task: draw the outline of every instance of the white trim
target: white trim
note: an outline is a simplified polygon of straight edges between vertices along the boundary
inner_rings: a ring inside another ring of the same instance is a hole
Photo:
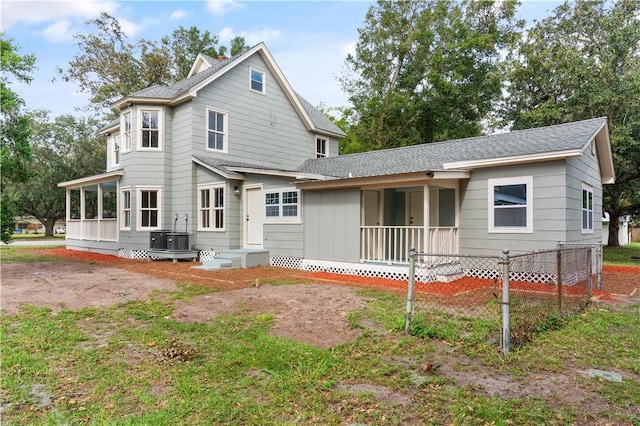
[[[443,163],[444,170],[459,169],[470,169],[497,166],[509,165],[563,159],[581,156],[583,150],[578,149],[559,151],[516,156],[494,158],[474,160]]]
[[[244,173],[249,173],[261,175],[269,175],[285,177],[290,177],[298,179],[324,179],[324,176],[310,173],[304,173],[292,171],[286,171],[276,170],[257,168],[234,166],[223,166],[227,169],[235,172]]]
[[[121,147],[121,153],[129,152],[132,151],[133,143],[133,136],[132,132],[133,128],[132,114],[132,110],[130,107],[129,109],[123,110],[120,119],[120,132],[122,144]],[[124,116],[129,115],[129,127],[128,133],[126,128],[126,121]],[[129,137],[128,142],[126,137],[127,133]]]
[[[79,188],[86,185],[97,184],[105,181],[116,180],[120,177],[124,175],[124,170],[121,169],[101,174],[87,177],[64,182],[58,183],[58,187]]]
[[[231,173],[227,173],[220,169],[214,166],[208,164],[192,156],[192,161],[197,164],[223,177],[228,180],[232,179],[233,180],[239,180],[243,181],[245,178],[245,176],[241,174],[233,172]]]
[[[594,221],[595,217],[594,212],[594,187],[583,182],[582,182],[581,186],[580,199],[580,212],[581,234],[594,234]],[[590,195],[591,207],[589,210],[588,206],[585,210],[584,203],[584,196],[585,190]],[[584,216],[585,212],[590,213],[591,217],[590,220],[591,228],[584,228]]]
[[[127,231],[131,230],[132,214],[132,193],[131,186],[128,186],[119,188],[118,194],[119,200],[119,210],[118,216],[120,220],[120,225],[119,229],[122,230]],[[125,191],[129,193],[129,206],[128,210],[129,214],[129,226],[126,226],[125,221],[125,210],[124,195]]]
[[[324,158],[329,156],[329,140],[328,138],[315,135],[315,158]],[[324,152],[321,153],[318,149],[318,143],[320,140],[324,142]]]
[[[148,107],[141,107],[137,108],[137,121],[136,132],[135,132],[137,139],[136,147],[137,151],[144,151],[159,152],[163,151],[164,141],[164,134],[163,130],[164,124],[164,107],[150,106]],[[142,118],[143,112],[158,112],[158,147],[142,147]]]
[[[136,230],[143,231],[149,231],[162,229],[162,186],[140,186],[136,188],[136,198],[135,202],[136,210]],[[157,225],[152,227],[153,226],[143,227],[142,224],[142,211],[141,192],[144,191],[157,191]]]
[[[262,235],[260,244],[249,244],[248,240],[249,238],[249,221],[244,219],[248,217],[249,212],[247,208],[248,206],[248,192],[252,190],[259,190],[261,195],[263,192],[263,183],[258,183],[260,184],[243,185],[243,195],[242,210],[243,214],[242,218],[243,226],[243,248],[264,248],[264,214],[261,215],[261,223],[263,235]],[[261,202],[260,207],[261,211],[263,211],[263,207],[262,196],[260,198]]]
[[[249,67],[249,90],[255,93],[266,94],[266,72],[257,68],[253,67]],[[257,90],[252,87],[253,80],[252,75],[253,77],[253,72],[255,72],[262,75],[262,80],[261,82],[262,86],[262,90]]]
[[[487,179],[488,216],[488,233],[533,233],[533,176],[523,176],[519,177]],[[495,186],[521,185],[522,184],[526,185],[526,226],[522,227],[509,227],[505,226],[497,227],[494,225],[495,221],[494,190]]]
[[[226,182],[221,182],[219,183],[214,183],[202,184],[197,186],[197,230],[205,232],[224,232],[226,228],[227,215],[228,193]],[[208,213],[209,227],[203,227],[202,222],[201,209],[202,211],[201,200],[201,191],[209,191],[209,202]],[[223,189],[223,204],[221,208],[215,207],[215,198],[214,194],[216,189]],[[222,227],[218,228],[215,227],[215,210],[222,210]]]
[[[262,204],[264,215],[264,224],[278,224],[282,223],[297,224],[301,224],[302,195],[302,191],[296,188],[287,187],[283,188],[279,188],[262,189]],[[267,194],[275,194],[278,193],[278,216],[267,216],[266,211],[267,208],[266,199]],[[285,204],[283,196],[284,193],[296,193],[296,204],[291,203]],[[296,205],[296,216],[284,216],[284,206]]]
[[[229,113],[224,110],[210,106],[206,106],[205,117],[205,149],[207,152],[226,153],[228,152],[229,137],[228,120]],[[209,132],[212,131],[209,127],[209,113],[212,112],[223,116],[223,132],[214,131],[213,133],[222,134],[223,138],[222,142],[223,146],[221,150],[219,149],[209,147]]]

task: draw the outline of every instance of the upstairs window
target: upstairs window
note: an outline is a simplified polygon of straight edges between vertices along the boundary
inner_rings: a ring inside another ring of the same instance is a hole
[[[250,86],[251,90],[262,93],[265,93],[265,73],[254,68],[250,68]]]
[[[141,110],[140,132],[140,147],[143,149],[160,149],[160,124],[159,122],[160,110]]]
[[[120,145],[121,139],[119,134],[113,136],[112,140],[113,140],[112,161],[112,165],[115,166],[119,165],[120,153],[121,147]]]
[[[227,126],[227,114],[223,112],[211,109],[207,109],[207,149],[210,150],[226,152]]]
[[[316,140],[316,158],[320,158],[328,156],[327,155],[327,140],[323,138],[317,137]]]
[[[265,214],[267,221],[298,221],[300,216],[299,213],[299,203],[300,195],[298,190],[285,190],[281,191],[265,191]]]
[[[594,229],[593,193],[593,189],[590,185],[582,184],[582,233],[593,233]]]
[[[132,112],[128,111],[122,114],[121,130],[122,128],[122,143],[121,150],[126,152],[132,150],[131,137],[131,113]]]
[[[533,232],[533,226],[532,222],[533,214],[533,202],[532,198],[533,184],[533,179],[530,175],[529,177],[496,179],[489,179],[488,183],[489,215],[489,232],[501,232],[510,233]]]

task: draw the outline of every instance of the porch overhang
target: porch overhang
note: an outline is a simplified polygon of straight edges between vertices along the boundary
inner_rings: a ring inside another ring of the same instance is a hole
[[[312,190],[373,187],[395,186],[399,185],[406,186],[420,186],[426,183],[435,183],[439,180],[445,180],[468,179],[471,172],[464,170],[449,170],[445,171],[440,170],[436,171],[424,171],[389,175],[346,178],[336,178],[324,180],[304,181],[300,180],[296,182],[297,189]]]
[[[69,189],[98,184],[115,180],[117,180],[124,175],[124,169],[120,169],[111,172],[103,173],[105,174],[96,175],[64,182],[58,183],[58,187],[63,187]]]

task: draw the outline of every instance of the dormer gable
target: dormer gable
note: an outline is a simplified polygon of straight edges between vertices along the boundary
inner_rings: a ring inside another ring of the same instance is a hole
[[[223,55],[217,58],[207,55],[203,53],[199,53],[190,70],[186,78],[192,77],[192,76],[221,63],[225,60],[230,59]]]

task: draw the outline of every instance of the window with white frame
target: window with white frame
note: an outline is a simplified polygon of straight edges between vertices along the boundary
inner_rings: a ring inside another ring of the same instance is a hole
[[[295,221],[299,220],[300,214],[300,194],[298,190],[269,190],[265,192],[265,214],[267,221]]]
[[[159,229],[160,225],[161,211],[161,192],[160,188],[154,188],[149,187],[145,188],[137,188],[137,228],[148,230]]]
[[[131,112],[127,111],[122,114],[121,125],[122,143],[121,150],[124,152],[130,151],[132,149],[131,128],[132,123],[131,122]]]
[[[119,134],[117,134],[112,136],[112,165],[115,166],[119,165],[120,154],[120,150],[121,148],[120,143],[121,139]]]
[[[208,108],[207,111],[207,150],[221,151],[226,152],[227,148],[227,114],[221,111]]]
[[[251,90],[262,93],[265,93],[265,72],[252,68],[250,68],[250,86]]]
[[[488,224],[489,232],[523,233],[533,232],[533,176],[524,177],[491,179],[488,180],[488,195],[489,205]]]
[[[156,109],[142,109],[140,112],[140,139],[139,148],[145,150],[143,149],[157,150],[161,149],[160,126],[160,110]]]
[[[582,233],[593,233],[594,229],[593,193],[593,188],[589,185],[582,183]]]
[[[199,193],[198,202],[198,230],[204,230],[220,231],[224,230],[224,215],[225,196],[224,184],[216,185],[202,186],[198,188]]]
[[[120,225],[121,229],[127,230],[131,229],[131,191],[128,187],[121,190],[121,221]]]
[[[320,158],[328,156],[327,155],[327,140],[324,138],[317,137],[316,140],[316,158]]]

